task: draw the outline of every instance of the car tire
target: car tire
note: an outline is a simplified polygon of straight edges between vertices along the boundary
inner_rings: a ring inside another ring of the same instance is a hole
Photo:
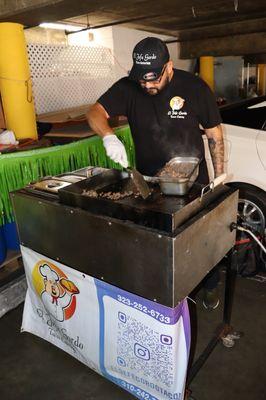
[[[266,221],[266,193],[262,190],[249,185],[241,184],[233,184],[232,186],[239,189],[239,204],[238,209],[240,217],[242,217],[246,225],[258,231],[261,235],[265,235]]]
[[[244,184],[232,184],[231,186],[239,189],[238,218],[244,223],[247,228],[254,228],[261,236],[265,244],[266,236],[266,192],[260,189],[250,185]],[[261,249],[259,257],[260,261],[258,265],[256,274],[259,270],[266,271],[266,258],[265,254]],[[250,214],[252,218],[250,220],[243,215],[243,209],[246,204],[246,215],[255,208],[254,212]],[[249,276],[247,273],[242,276]],[[253,272],[250,276],[254,276]]]

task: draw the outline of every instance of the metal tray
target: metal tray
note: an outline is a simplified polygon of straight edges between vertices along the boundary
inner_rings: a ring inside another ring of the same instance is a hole
[[[53,176],[53,180],[54,179],[66,182],[73,183],[79,182],[81,180],[86,178],[85,176],[69,173],[64,173],[66,174],[62,174],[55,176]]]
[[[72,184],[69,182],[64,181],[55,179],[53,178],[49,178],[38,182],[33,183],[28,186],[30,188],[39,190],[52,193],[57,193],[59,189],[63,188]]]
[[[167,195],[177,195],[181,196],[186,195],[191,188],[198,176],[199,172],[199,167],[200,159],[195,157],[176,157],[171,159],[168,164],[172,164],[177,166],[177,168],[181,171],[183,176],[179,178],[174,178],[168,175],[155,177],[144,176],[144,178],[147,182],[158,183],[162,192]]]

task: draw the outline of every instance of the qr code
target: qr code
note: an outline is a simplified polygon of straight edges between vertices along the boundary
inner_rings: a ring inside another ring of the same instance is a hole
[[[132,317],[122,312],[118,312],[118,327],[117,350],[117,364],[121,367],[126,367],[126,369],[145,376],[154,381],[165,385],[169,388],[173,383],[174,379],[173,372],[173,340],[172,336],[160,333],[151,328]]]

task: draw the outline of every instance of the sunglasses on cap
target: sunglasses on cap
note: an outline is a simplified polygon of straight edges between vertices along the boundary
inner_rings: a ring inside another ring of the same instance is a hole
[[[167,64],[165,64],[161,72],[161,73],[157,79],[152,79],[148,80],[150,79],[145,80],[143,79],[144,80],[139,80],[139,82],[141,85],[145,85],[147,83],[151,82],[155,84],[159,84],[161,81],[163,76],[166,69]],[[145,74],[147,75],[147,78],[149,74],[154,74],[152,73],[153,72]]]

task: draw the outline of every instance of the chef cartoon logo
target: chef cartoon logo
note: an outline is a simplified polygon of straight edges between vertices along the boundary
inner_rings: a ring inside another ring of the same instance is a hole
[[[187,117],[187,112],[185,111],[181,111],[182,107],[183,108],[185,101],[186,100],[179,96],[175,96],[170,100],[169,104],[171,109],[172,110],[168,111],[168,115],[170,118],[174,118],[185,119],[186,115]]]
[[[35,265],[32,273],[33,283],[36,291],[40,297],[47,312],[57,320],[62,322],[72,317],[76,308],[76,295],[79,294],[79,290],[73,282],[56,266],[49,262],[42,260]]]
[[[182,98],[178,96],[173,97],[170,101],[170,107],[171,107],[173,111],[177,111],[181,109],[183,107],[185,100]]]

